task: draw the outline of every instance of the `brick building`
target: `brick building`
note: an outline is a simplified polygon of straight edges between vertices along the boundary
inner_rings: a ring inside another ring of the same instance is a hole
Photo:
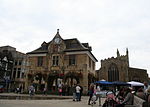
[[[37,91],[43,90],[44,87],[47,87],[48,90],[56,90],[59,85],[62,84],[67,85],[67,87],[71,87],[74,85],[72,84],[80,83],[84,90],[82,91],[87,92],[89,84],[95,80],[96,79],[95,70],[95,64],[97,60],[92,53],[92,49],[89,45],[88,43],[82,43],[77,39],[76,38],[70,39],[64,39],[60,36],[59,31],[58,29],[57,32],[53,39],[49,42],[48,43],[44,42],[43,42],[39,48],[31,52],[28,52],[30,67],[29,66],[29,71],[27,75],[27,87],[32,84],[35,86]]]

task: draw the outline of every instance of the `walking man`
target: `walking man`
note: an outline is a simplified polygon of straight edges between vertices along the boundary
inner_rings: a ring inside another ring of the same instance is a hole
[[[76,89],[76,96],[78,98],[76,98],[78,102],[80,99],[80,92],[81,88],[80,88],[79,84],[77,84]]]

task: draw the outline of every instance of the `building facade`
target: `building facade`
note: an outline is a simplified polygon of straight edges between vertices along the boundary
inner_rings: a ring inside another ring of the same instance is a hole
[[[24,90],[25,86],[25,77],[27,70],[27,58],[26,54],[16,51],[16,48],[9,46],[3,46],[1,47],[0,48],[0,84],[5,86],[5,89],[8,91],[13,91],[18,87],[22,87],[22,90]]]
[[[108,81],[126,81],[124,82],[132,81],[132,80],[141,82],[148,81],[148,77],[147,70],[143,69],[135,68],[129,66],[129,60],[128,49],[126,49],[126,55],[120,55],[119,51],[118,50],[117,48],[117,56],[116,58],[112,57],[107,59],[101,60],[101,67],[98,73],[99,76],[99,80],[104,79]]]
[[[77,39],[76,38],[70,39],[64,39],[60,36],[59,31],[58,29],[57,32],[53,39],[49,42],[48,43],[44,42],[43,42],[39,48],[31,52],[27,53],[29,57],[29,62],[30,66],[29,67],[29,71],[27,75],[27,87],[33,84],[36,88],[37,91],[41,90],[45,87],[49,90],[57,90],[57,88],[61,85],[68,85],[66,86],[71,87],[75,84],[79,83],[83,88],[83,92],[87,92],[89,84],[95,80],[96,79],[95,72],[95,64],[97,60],[92,53],[92,49],[89,45],[88,43],[82,43]]]

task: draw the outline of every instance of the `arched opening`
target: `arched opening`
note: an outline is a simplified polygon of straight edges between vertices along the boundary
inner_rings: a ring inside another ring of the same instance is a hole
[[[69,72],[64,75],[64,80],[63,78],[64,85],[67,91],[66,90],[66,95],[72,95],[73,89],[74,84],[76,84],[80,83],[80,79],[82,78],[82,73],[74,72]]]
[[[58,73],[51,73],[50,75],[49,73],[47,84],[47,89],[53,91],[53,92],[57,90],[57,80],[59,77]]]
[[[38,73],[34,75],[33,76],[32,80],[33,78],[33,82],[32,83],[34,84],[32,84],[35,88],[36,91],[43,91],[43,90],[45,86],[46,80],[46,76],[47,78],[46,74]]]
[[[75,84],[80,83],[80,79],[82,76],[82,74],[74,72],[67,72],[69,73],[65,74],[64,79],[63,78],[64,83],[70,85],[70,87],[72,87],[74,83]]]

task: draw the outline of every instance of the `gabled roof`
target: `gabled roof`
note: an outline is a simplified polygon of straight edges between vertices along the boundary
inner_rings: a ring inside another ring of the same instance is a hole
[[[47,43],[44,41],[40,47],[32,51],[27,53],[28,54],[33,54],[44,53],[48,53],[48,43]]]
[[[46,43],[45,41],[42,43],[40,47],[33,51],[26,53],[29,54],[35,54],[48,53],[48,47],[52,42],[54,39],[58,37],[61,38],[66,46],[66,50],[65,48],[64,52],[76,52],[79,51],[77,52],[82,51],[87,51],[93,56],[96,61],[98,60],[94,57],[94,56],[91,51],[92,51],[92,50],[88,43],[80,43],[80,42],[77,38],[67,39],[62,39],[60,35],[59,34],[59,30],[58,28],[56,35],[55,36],[50,42]]]
[[[64,52],[75,51],[91,51],[91,46],[90,48],[87,44],[89,43],[83,43],[83,44],[79,42],[79,40],[75,38],[71,39],[67,39],[63,40],[66,46],[66,50],[65,48]],[[29,54],[34,54],[43,53],[47,53],[48,52],[48,48],[49,44],[53,41],[51,41],[48,43],[47,43],[44,41],[40,47],[33,51],[26,53]]]
[[[89,48],[84,46],[81,42],[80,44],[80,41],[78,39],[74,38],[72,39],[68,39],[64,40],[65,46],[66,44],[66,49],[63,51],[71,51],[84,50],[89,50]]]

